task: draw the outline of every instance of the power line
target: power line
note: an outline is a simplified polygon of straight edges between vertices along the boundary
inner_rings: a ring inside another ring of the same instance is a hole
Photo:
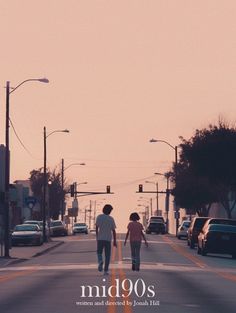
[[[11,125],[15,135],[19,142],[23,148],[32,158],[36,159],[38,159],[34,157],[30,150],[26,147],[21,139],[18,134],[15,128],[11,119],[12,118],[9,118],[10,122]]]

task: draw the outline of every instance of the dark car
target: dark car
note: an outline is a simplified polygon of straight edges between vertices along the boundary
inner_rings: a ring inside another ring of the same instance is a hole
[[[63,221],[58,220],[54,220],[50,222],[50,232],[51,236],[66,236],[68,235],[68,231],[64,223],[63,222]]]
[[[38,225],[34,224],[22,224],[20,225],[16,225],[11,235],[12,244],[13,246],[21,244],[25,244],[42,245],[43,243],[43,235]]]
[[[198,254],[202,254],[204,256],[209,253],[231,254],[233,259],[236,259],[236,226],[229,225],[223,224],[209,224],[208,226],[203,228],[198,237]]]
[[[149,220],[149,222],[161,222],[165,223],[165,221],[163,217],[164,216],[151,216]]]
[[[165,234],[165,224],[162,222],[149,222],[149,224],[147,226],[146,230],[146,234],[156,233],[157,234]]]
[[[191,249],[194,249],[195,245],[198,241],[198,236],[201,230],[205,223],[209,218],[210,217],[194,217],[194,219],[192,220],[188,230],[187,241],[187,243]]]
[[[236,220],[232,219],[224,218],[210,218],[205,222],[204,227],[204,228],[211,224],[222,224],[236,226]]]

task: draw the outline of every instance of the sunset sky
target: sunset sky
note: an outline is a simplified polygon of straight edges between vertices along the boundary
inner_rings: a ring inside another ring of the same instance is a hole
[[[137,209],[137,194],[138,184],[144,183],[147,177],[154,182],[154,172],[164,172],[169,170],[174,160],[174,150],[162,143],[149,144],[151,138],[166,140],[173,145],[179,145],[181,136],[187,139],[192,136],[196,129],[205,127],[210,123],[217,123],[219,115],[234,124],[236,115],[235,110],[236,90],[235,86],[236,66],[236,0],[204,0],[132,0],[82,0],[0,0],[0,83],[1,87],[0,100],[0,144],[5,142],[5,91],[6,81],[10,80],[12,88],[27,78],[47,77],[51,83],[28,82],[10,95],[10,115],[19,136],[30,153],[24,150],[11,129],[10,139],[11,159],[11,181],[18,179],[27,179],[31,170],[43,166],[43,126],[47,127],[48,132],[68,128],[70,134],[56,133],[49,137],[47,141],[48,167],[60,169],[61,158],[65,158],[65,166],[79,162],[85,162],[86,166],[73,166],[64,173],[69,183],[87,181],[88,185],[80,186],[80,190],[94,190],[103,191],[108,184],[116,195],[105,196],[106,200],[114,205],[114,215],[119,229],[123,230],[127,223],[130,212]],[[83,199],[81,209],[91,200],[105,198],[102,196]],[[161,191],[165,188],[165,180],[158,176]],[[145,185],[144,189],[155,190],[155,185]],[[164,209],[164,197],[160,196],[161,209]]]

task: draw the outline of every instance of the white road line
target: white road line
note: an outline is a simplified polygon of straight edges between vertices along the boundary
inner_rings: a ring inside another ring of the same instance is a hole
[[[59,264],[47,265],[38,265],[26,266],[12,267],[0,268],[0,272],[11,271],[20,271],[31,270],[33,269],[37,271],[58,270],[93,270],[91,269],[97,270],[97,263],[83,264],[70,264],[66,263],[64,264],[57,263]],[[196,266],[186,266],[186,264],[174,264],[168,263],[170,264],[158,263],[141,263],[141,270],[156,270],[163,271],[186,272],[215,272],[217,271],[222,272],[222,268],[200,268]],[[129,263],[124,263],[121,261],[114,264],[109,265],[111,269],[122,269],[126,270],[126,269],[130,270],[131,264]],[[224,269],[224,272],[236,274],[236,269]]]

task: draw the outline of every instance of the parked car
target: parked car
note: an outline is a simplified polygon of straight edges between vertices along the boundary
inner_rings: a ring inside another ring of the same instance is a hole
[[[202,254],[204,256],[208,253],[231,254],[233,259],[236,259],[236,226],[229,225],[225,224],[209,224],[201,230],[198,236],[198,251],[197,249],[198,254]]]
[[[157,234],[165,234],[165,224],[162,222],[149,222],[146,229],[146,234],[156,233]]]
[[[43,243],[43,236],[42,231],[41,231],[39,226],[35,224],[23,224],[19,225],[16,225],[11,235],[12,245],[14,246],[20,244],[29,244],[42,245]]]
[[[78,233],[83,233],[88,234],[88,226],[84,223],[75,223],[72,230],[73,235],[76,235]]]
[[[58,220],[54,220],[50,222],[50,232],[51,236],[66,236],[68,235],[68,231],[63,221]]]
[[[214,224],[223,224],[236,226],[236,221],[235,219],[221,218],[209,218],[205,223],[203,227],[205,228],[209,226],[207,225]]]
[[[179,227],[177,233],[177,238],[179,239],[183,238],[187,238],[188,232],[189,227],[191,222],[190,220],[184,220]]]
[[[25,223],[23,224],[35,224],[39,226],[42,232],[43,232],[43,221],[33,220],[27,220],[23,222]],[[47,223],[47,221],[45,225],[46,234],[47,238],[49,235],[49,228]]]
[[[189,227],[187,237],[187,243],[191,249],[194,249],[195,245],[198,241],[198,236],[202,228],[205,223],[209,218],[210,217],[194,217]]]

